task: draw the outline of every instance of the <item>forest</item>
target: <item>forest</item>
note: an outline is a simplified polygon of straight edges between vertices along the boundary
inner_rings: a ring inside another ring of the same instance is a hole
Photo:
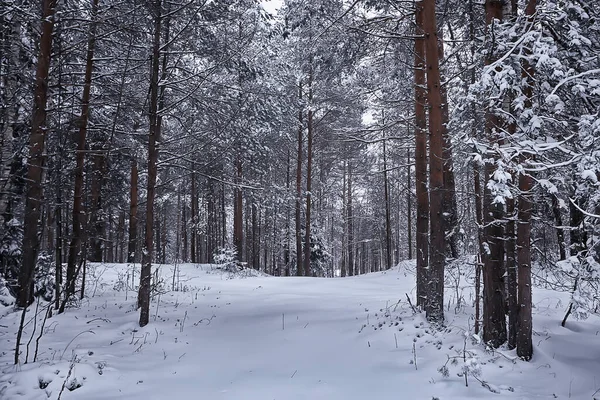
[[[305,345],[323,354],[336,346],[335,309],[356,337],[348,337],[331,379],[357,380],[341,359],[370,363],[356,344],[376,352],[385,326],[395,329],[390,349],[410,357],[410,373],[419,372],[434,392],[415,392],[411,398],[522,397],[600,399],[600,35],[600,11],[591,0],[0,0],[0,339],[0,399],[118,398],[80,371],[85,364],[97,375],[128,368],[89,358],[121,340],[108,335],[124,332],[123,350],[152,364],[170,360],[161,346],[175,328],[174,344],[186,335],[223,350],[196,350],[220,360],[228,345],[241,339],[223,321],[248,331],[266,317],[281,336],[324,326]],[[206,385],[201,399],[349,399],[373,395],[335,386],[309,389],[308,383],[290,388],[265,372],[253,386],[238,386],[226,393]],[[530,388],[523,375],[501,385],[497,368],[485,378],[493,363],[533,376],[561,361],[559,381]],[[172,394],[148,391],[128,392],[128,398],[167,398]],[[330,369],[304,360],[320,383]],[[183,385],[180,398],[196,398],[196,389]],[[385,400],[401,389],[387,386],[378,392]],[[363,371],[377,386],[377,364]],[[276,360],[275,348],[265,344],[266,360]],[[303,337],[284,337],[301,350]],[[438,384],[457,380],[461,383],[445,390]],[[223,360],[216,362],[227,372],[233,367]],[[54,369],[61,379],[45,378]],[[481,392],[468,392],[473,381]],[[292,379],[302,367],[291,367]],[[315,321],[303,317],[311,309]]]

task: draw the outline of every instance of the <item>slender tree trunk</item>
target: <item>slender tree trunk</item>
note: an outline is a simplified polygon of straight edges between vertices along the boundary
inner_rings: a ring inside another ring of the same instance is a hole
[[[413,244],[412,207],[412,187],[411,172],[409,167],[407,170],[407,188],[406,193],[407,215],[407,233],[408,251],[407,258],[412,261],[413,257]],[[411,154],[410,149],[407,149],[407,164],[410,165],[411,161]],[[396,257],[395,264],[400,260]],[[399,247],[399,243],[395,246]]]
[[[312,200],[312,173],[313,151],[313,110],[311,109],[312,105],[312,75],[309,79],[309,94],[308,98],[309,102],[309,108],[307,114],[307,159],[306,182],[306,207],[305,230],[304,257],[304,276],[311,276],[311,222]]]
[[[285,272],[285,276],[290,276],[290,255],[291,239],[290,235],[291,231],[291,207],[288,201],[286,201],[286,218],[285,235],[284,254]],[[286,183],[286,193],[290,193],[291,181],[291,160],[290,151],[288,147],[287,154],[287,160]]]
[[[507,211],[507,219],[505,235],[506,235],[506,257],[507,279],[508,321],[508,348],[513,350],[516,346],[517,326],[518,306],[517,301],[518,297],[517,290],[517,276],[516,253],[515,218],[515,202],[513,198],[506,199]]]
[[[447,96],[447,88],[445,85],[440,87],[442,103],[442,118],[443,160],[444,164],[443,175],[444,182],[443,203],[443,214],[444,232],[449,249],[449,255],[455,259],[459,257],[459,236],[458,215],[456,195],[456,186],[454,172],[452,144],[449,131],[447,128],[449,121],[449,108]],[[444,42],[443,37],[438,37],[438,52],[440,60],[444,60]],[[441,29],[439,33],[443,35]]]
[[[198,257],[198,251],[197,246],[198,242],[197,238],[198,226],[198,203],[197,182],[195,170],[195,163],[192,163],[191,184],[191,224],[192,222],[190,239],[191,243],[191,262],[195,264],[199,262]]]
[[[416,37],[414,45],[415,61],[415,70],[414,74],[415,84],[415,177],[417,204],[416,215],[416,253],[417,274],[416,278],[417,284],[416,302],[418,306],[425,306],[427,295],[429,252],[429,196],[427,178],[427,135],[426,128],[427,124],[426,103],[425,44],[423,29],[424,19],[423,2],[416,2]]]
[[[238,184],[234,191],[234,219],[233,224],[234,242],[234,246],[237,252],[237,259],[239,262],[243,261],[243,206],[242,191],[240,186],[242,182],[242,164],[241,155],[238,155],[236,161],[236,181]]]
[[[81,256],[81,245],[84,240],[83,235],[85,234],[84,227],[87,221],[86,214],[83,203],[84,179],[84,169],[87,131],[89,116],[89,107],[92,79],[94,50],[96,35],[96,19],[98,4],[98,0],[93,0],[92,5],[90,30],[88,40],[83,94],[81,115],[79,121],[79,134],[76,158],[76,163],[74,183],[73,217],[72,215],[73,228],[67,263],[65,297],[63,303],[60,308],[59,313],[63,312],[68,298],[75,294],[76,271],[78,258]]]
[[[301,108],[298,114],[299,125],[298,130],[297,155],[296,178],[296,192],[295,215],[295,226],[296,248],[296,275],[301,277],[303,273],[302,252],[302,237],[301,214],[302,181],[302,161],[303,139],[303,113]],[[299,83],[299,100],[302,101],[302,82]]]
[[[158,146],[161,130],[161,118],[159,114],[159,83],[160,49],[162,22],[162,5],[161,0],[157,0],[154,4],[154,33],[152,59],[152,69],[150,85],[149,121],[150,125],[148,147],[148,167],[146,213],[145,230],[145,241],[142,256],[142,264],[140,276],[140,285],[138,295],[138,306],[140,310],[140,317],[139,324],[141,328],[149,323],[149,316],[151,285],[151,266],[153,255],[153,240],[154,204],[156,189],[158,150]]]
[[[342,213],[343,231],[342,244],[340,274],[342,278],[348,275],[347,272],[346,258],[347,248],[347,186],[347,160],[344,160],[343,171],[342,203]]]
[[[354,231],[353,200],[352,177],[352,166],[350,160],[348,160],[348,167],[347,188],[348,192],[347,199],[347,227],[348,231],[347,236],[348,241],[347,245],[348,261],[348,268],[349,276],[355,275],[354,254]]]
[[[186,211],[188,206],[184,200],[182,208],[181,230],[182,240],[182,259],[183,263],[188,262],[188,231],[187,224],[188,220]],[[235,201],[234,203],[234,214],[235,212]]]
[[[62,279],[62,252],[63,254],[62,245],[63,241],[62,226],[62,216],[61,207],[62,209],[61,183],[59,182],[57,190],[57,200],[55,208],[56,233],[55,248],[55,302],[54,307],[57,311],[60,306]]]
[[[259,257],[258,238],[260,234],[258,225],[259,223],[257,219],[257,207],[254,200],[251,205],[251,239],[250,243],[252,255],[247,258],[252,262],[251,268],[258,270],[260,269],[259,261]]]
[[[138,214],[138,172],[137,161],[134,155],[131,164],[130,193],[129,221],[128,240],[128,246],[127,263],[135,263],[137,260],[136,254],[137,246]]]
[[[445,254],[445,240],[442,211],[443,212],[444,169],[443,162],[443,105],[442,101],[438,51],[437,28],[435,10],[435,0],[423,0],[422,4],[423,10],[423,30],[425,37],[425,53],[428,96],[430,145],[429,150],[430,225],[429,270],[429,280],[426,307],[426,315],[429,320],[436,323],[443,323],[444,319],[443,309]]]
[[[386,269],[390,269],[393,265],[392,256],[392,242],[391,219],[390,200],[388,178],[387,166],[386,145],[385,132],[384,130],[383,151],[383,165],[384,173],[383,171],[384,181],[384,196],[385,208],[386,230]]]
[[[552,193],[551,198],[552,202],[552,206],[556,228],[557,239],[559,250],[559,260],[565,260],[567,256],[566,255],[566,247],[564,233],[562,214],[559,203],[558,195]]]

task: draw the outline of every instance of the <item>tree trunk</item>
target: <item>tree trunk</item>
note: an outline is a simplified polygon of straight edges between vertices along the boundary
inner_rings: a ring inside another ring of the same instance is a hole
[[[195,264],[199,262],[198,257],[198,251],[197,246],[198,242],[197,238],[198,226],[198,203],[197,182],[195,168],[195,163],[192,162],[191,169],[192,167],[191,180],[191,233],[190,237],[191,251],[191,262]]]
[[[567,256],[566,255],[566,249],[564,233],[563,224],[562,213],[560,208],[558,196],[556,194],[552,194],[551,196],[553,213],[556,227],[557,240],[559,249],[559,260],[565,260]]]
[[[291,239],[290,235],[291,231],[291,209],[290,205],[288,201],[286,201],[286,220],[285,233],[284,256],[285,272],[285,276],[290,276],[290,255]],[[288,147],[287,154],[287,160],[286,183],[286,193],[290,193],[291,181],[291,160],[290,151]]]
[[[309,77],[309,94],[308,98],[309,102],[309,108],[307,114],[307,159],[306,182],[306,210],[305,227],[304,260],[304,276],[311,276],[311,229],[312,187],[312,172],[313,150],[313,110],[311,109],[312,103],[312,77]]]
[[[514,349],[516,345],[518,308],[517,279],[516,252],[515,221],[515,202],[513,198],[506,199],[507,209],[507,219],[505,235],[506,237],[506,258],[507,280],[508,319],[508,349]]]
[[[416,279],[417,283],[416,296],[417,306],[425,306],[427,295],[429,251],[429,197],[427,179],[427,127],[426,102],[425,45],[423,29],[424,20],[423,3],[419,1],[416,5],[416,37],[414,45],[415,61],[415,70],[414,74],[415,88],[415,177],[417,204],[416,217],[416,258],[417,270]]]
[[[85,234],[84,227],[87,221],[86,213],[83,205],[84,169],[87,131],[89,116],[89,107],[93,67],[93,61],[96,32],[96,17],[98,5],[98,0],[93,0],[92,3],[90,33],[88,38],[85,73],[81,115],[79,119],[79,134],[76,158],[76,164],[74,182],[74,196],[72,214],[73,228],[67,263],[65,296],[60,308],[59,313],[63,312],[67,301],[69,297],[75,294],[76,269],[77,261],[81,254],[81,245],[84,241],[83,236]]]
[[[429,281],[426,306],[426,313],[428,320],[437,323],[443,323],[444,319],[443,311],[445,254],[445,239],[442,213],[443,209],[444,171],[443,158],[443,109],[439,65],[437,31],[435,9],[435,0],[425,0],[421,2],[423,9],[423,32],[425,36],[425,52],[429,114],[429,133],[430,137],[429,158],[430,220],[429,275]]]
[[[443,201],[443,214],[444,232],[449,249],[449,255],[455,259],[459,257],[459,235],[458,216],[455,178],[454,173],[452,145],[450,135],[447,126],[449,122],[449,109],[446,86],[441,86],[442,112],[442,116],[443,160],[444,164],[443,175],[444,182]],[[438,54],[440,60],[444,60],[444,47],[443,32],[439,31],[442,36],[438,38]]]
[[[128,238],[128,246],[127,263],[135,263],[137,260],[137,241],[138,219],[138,172],[137,161],[134,155],[132,158],[131,168],[130,191],[129,223]]]
[[[151,266],[153,255],[153,240],[154,204],[156,189],[158,150],[158,143],[160,139],[161,124],[162,120],[159,114],[159,83],[160,49],[162,21],[162,7],[161,0],[157,0],[154,4],[154,33],[152,59],[152,68],[150,86],[149,119],[150,124],[148,146],[148,167],[145,236],[144,249],[142,253],[142,264],[140,276],[140,285],[138,295],[138,306],[140,310],[139,324],[141,328],[149,323],[149,315],[151,288]]]
[[[483,271],[484,291],[483,314],[483,336],[484,342],[494,347],[498,347],[505,342],[507,337],[505,313],[504,288],[504,230],[501,222],[504,214],[502,205],[493,203],[494,198],[487,184],[492,178],[496,170],[496,164],[487,162],[484,167],[485,179],[483,205],[484,238],[487,246],[483,255],[484,266]],[[494,29],[495,20],[503,20],[503,0],[486,0],[486,23],[489,31]],[[486,110],[486,122],[485,127],[490,143],[490,148],[499,141],[496,131],[501,125],[500,119],[490,110]],[[490,51],[485,60],[487,65],[491,64],[496,58],[495,52]]]
[[[392,254],[392,242],[391,219],[390,202],[388,178],[387,166],[386,145],[385,131],[384,130],[383,149],[383,163],[384,191],[385,212],[386,234],[386,269],[393,267]]]
[[[29,139],[29,156],[27,172],[27,181],[23,241],[23,254],[22,267],[18,277],[19,289],[16,301],[17,307],[27,307],[33,300],[33,293],[34,275],[40,243],[39,232],[40,217],[43,200],[43,190],[42,186],[44,163],[44,153],[46,130],[46,111],[48,91],[48,76],[52,43],[52,33],[54,25],[54,17],[56,9],[56,0],[42,0],[43,17],[41,25],[40,48],[36,71],[31,132]]]
[[[234,244],[237,254],[237,259],[240,263],[243,259],[243,203],[241,187],[239,186],[242,182],[242,166],[241,155],[238,155],[236,161],[236,181],[238,185],[234,191],[234,220],[233,222]]]
[[[518,309],[517,355],[522,359],[529,361],[533,355],[532,334],[532,299],[531,276],[531,216],[533,203],[532,199],[533,177],[522,170],[519,176],[519,187],[518,218],[519,222],[517,232],[518,291]],[[535,66],[529,63],[528,58],[522,58],[521,63],[521,76],[526,85],[524,89],[525,97],[523,111],[526,112],[533,109],[532,101],[535,70]],[[525,12],[528,18],[528,26],[533,25],[537,4],[536,0],[529,0]],[[521,163],[526,165],[528,161],[528,156],[521,156]],[[530,51],[526,50],[526,57]]]
[[[407,259],[412,260],[413,258],[413,245],[412,206],[412,187],[410,166],[407,170],[407,188],[406,192],[407,214],[407,234],[408,250]],[[407,164],[410,165],[411,161],[411,154],[410,149],[407,149]],[[395,261],[396,264],[399,260],[397,255]],[[397,250],[399,246],[399,240],[396,245]]]
[[[296,275],[301,277],[303,273],[302,252],[302,237],[301,214],[302,181],[302,166],[303,134],[303,113],[301,108],[298,114],[299,125],[298,130],[296,178],[296,192],[295,215],[295,226],[296,248]],[[302,82],[299,83],[299,100],[302,101]]]
[[[348,230],[347,237],[348,241],[347,244],[348,262],[347,269],[348,267],[349,276],[353,276],[355,274],[354,255],[354,231],[353,200],[352,177],[352,168],[350,160],[348,162],[348,167],[347,188],[348,192],[347,199],[347,224]]]

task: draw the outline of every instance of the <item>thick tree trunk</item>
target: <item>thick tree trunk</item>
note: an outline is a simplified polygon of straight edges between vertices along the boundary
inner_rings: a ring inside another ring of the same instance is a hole
[[[487,184],[492,178],[496,170],[496,164],[487,162],[484,167],[485,179],[483,203],[483,214],[485,246],[483,256],[484,265],[483,272],[484,289],[483,320],[483,340],[494,347],[498,347],[506,341],[507,336],[506,327],[504,293],[505,284],[504,279],[505,268],[504,261],[504,230],[501,222],[504,214],[502,205],[493,203],[494,198]],[[486,22],[489,30],[493,29],[494,20],[503,20],[503,0],[486,0]],[[501,120],[490,110],[486,110],[486,131],[491,145],[499,141],[496,131],[501,125]],[[489,66],[496,58],[495,52],[490,51],[485,60]]]
[[[437,323],[443,323],[444,319],[443,313],[445,253],[445,240],[443,218],[443,192],[444,188],[443,137],[443,108],[441,88],[438,51],[437,28],[435,10],[435,0],[424,0],[422,4],[423,10],[423,32],[425,36],[425,52],[429,115],[429,133],[430,137],[429,156],[430,221],[429,274],[427,300],[425,309],[428,320]]]
[[[428,270],[429,254],[429,196],[427,178],[427,135],[426,128],[427,124],[426,105],[425,44],[423,29],[424,20],[423,3],[419,1],[416,5],[416,37],[414,45],[415,61],[415,70],[414,74],[415,84],[415,179],[417,203],[416,216],[416,258],[417,270],[416,279],[417,283],[416,302],[418,306],[424,307],[427,299]]]
[[[138,306],[140,310],[139,326],[143,327],[148,324],[149,320],[150,297],[151,293],[151,266],[153,255],[153,240],[154,204],[156,189],[158,151],[161,129],[161,118],[159,114],[159,83],[160,49],[162,22],[162,5],[161,0],[157,0],[154,4],[154,33],[152,59],[152,68],[150,86],[149,119],[150,124],[148,146],[148,169],[147,188],[145,234],[145,241],[142,256],[142,263],[140,277],[140,285],[138,293]]]
[[[48,76],[52,43],[52,33],[54,25],[54,17],[56,9],[56,0],[43,0],[42,4],[43,16],[41,26],[40,47],[36,71],[31,131],[29,139],[29,156],[27,172],[27,181],[23,241],[23,258],[18,280],[19,286],[16,302],[18,307],[27,307],[33,300],[33,293],[34,275],[40,243],[39,233],[40,223],[40,217],[43,200],[43,190],[42,186],[44,163],[44,153],[46,130],[46,113],[48,90]]]
[[[531,218],[533,202],[532,197],[532,192],[534,181],[532,176],[523,171],[519,175],[519,187],[518,218],[519,222],[517,232],[518,291],[518,305],[519,311],[518,315],[517,350],[517,355],[524,360],[530,360],[533,354],[532,335],[532,299],[531,276]],[[533,107],[532,101],[535,70],[535,66],[529,63],[528,58],[522,58],[521,76],[526,85],[524,89],[525,98],[523,110],[526,112]],[[537,4],[536,0],[529,0],[525,12],[528,18],[528,25],[532,26]],[[527,156],[522,156],[520,162],[525,165],[528,161]]]

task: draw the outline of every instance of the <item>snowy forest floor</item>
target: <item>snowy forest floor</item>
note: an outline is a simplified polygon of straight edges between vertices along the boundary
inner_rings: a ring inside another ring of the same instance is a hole
[[[389,271],[339,279],[270,277],[248,271],[234,275],[210,265],[179,264],[173,289],[174,265],[160,265],[164,291],[152,302],[150,324],[139,329],[131,275],[132,267],[124,264],[94,264],[89,269],[87,298],[75,307],[47,320],[39,344],[37,362],[31,362],[44,313],[41,306],[34,326],[35,305],[27,312],[20,366],[13,365],[15,339],[21,313],[0,307],[0,399],[195,399],[212,400],[379,399],[460,399],[505,398],[528,399],[592,399],[600,396],[600,318],[594,316],[585,321],[570,320],[565,329],[559,325],[569,300],[568,293],[534,289],[534,359],[528,363],[517,360],[513,350],[486,350],[473,334],[472,289],[466,284],[457,289],[448,288],[447,326],[441,330],[431,328],[421,313],[415,314],[405,294],[414,301],[414,264],[404,263]],[[468,304],[456,309],[456,293],[465,298]],[[29,347],[29,363],[23,364]],[[37,331],[27,347],[35,325]]]

